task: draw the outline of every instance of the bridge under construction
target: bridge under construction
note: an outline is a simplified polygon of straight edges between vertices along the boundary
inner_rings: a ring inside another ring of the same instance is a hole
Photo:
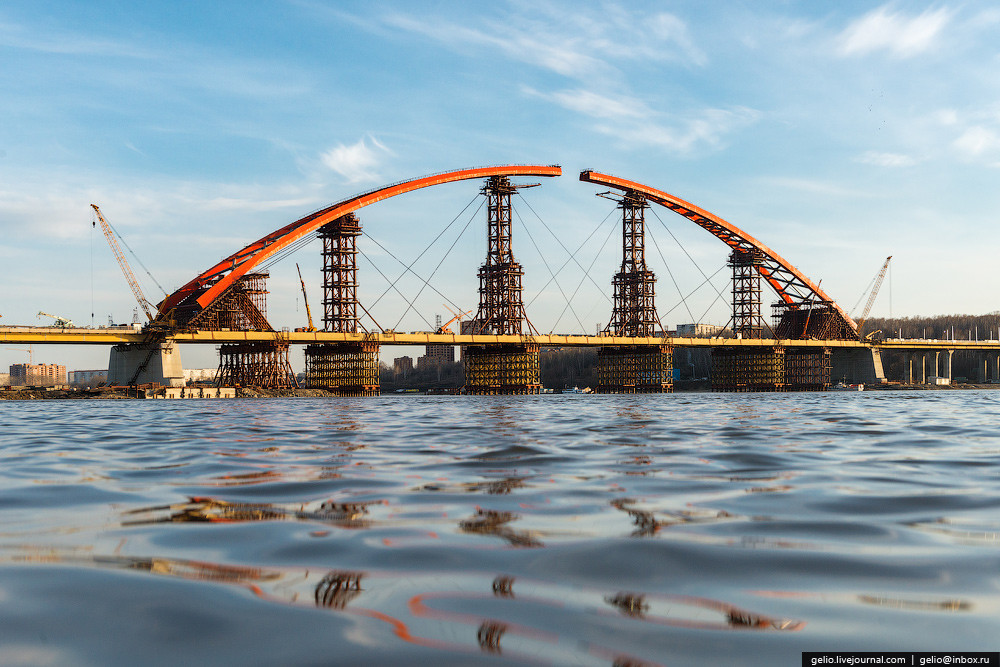
[[[603,393],[660,393],[672,391],[674,349],[707,348],[712,349],[712,389],[719,391],[776,391],[823,390],[847,372],[859,383],[882,382],[881,350],[905,351],[911,380],[916,359],[926,381],[927,355],[934,354],[933,376],[950,376],[950,357],[955,350],[973,350],[983,356],[983,376],[1000,380],[1000,341],[928,341],[872,339],[838,304],[788,261],[740,228],[673,195],[633,181],[590,170],[580,173],[580,181],[609,189],[600,195],[615,201],[621,219],[621,263],[611,282],[612,306],[608,324],[597,335],[543,334],[531,323],[522,297],[524,272],[514,255],[511,196],[520,188],[537,186],[514,182],[517,177],[557,177],[563,172],[558,165],[510,165],[459,170],[400,182],[351,197],[280,228],[208,268],[153,307],[146,301],[119,251],[115,254],[150,322],[142,327],[99,328],[51,327],[0,327],[0,344],[67,344],[112,345],[108,380],[118,384],[168,383],[178,344],[219,345],[219,386],[283,387],[297,384],[289,361],[290,346],[305,346],[306,384],[346,396],[376,395],[379,391],[379,352],[383,345],[441,345],[462,346],[467,394],[531,394],[540,392],[539,353],[541,348],[596,347],[595,391]],[[479,306],[472,319],[461,323],[460,334],[449,330],[400,332],[379,327],[358,296],[358,241],[363,234],[359,210],[385,199],[435,185],[466,180],[478,180],[486,211],[487,254],[478,272]],[[727,244],[732,281],[731,318],[723,336],[703,337],[670,336],[660,320],[656,304],[656,277],[646,264],[645,212],[652,206],[668,208]],[[293,331],[273,327],[267,318],[267,273],[259,265],[315,238],[321,240],[323,267],[322,329],[311,326]],[[764,286],[776,296],[769,319],[762,312]],[[94,207],[112,246],[117,249],[98,207]],[[945,372],[939,372],[940,353],[946,354]],[[850,371],[832,373],[836,364]]]

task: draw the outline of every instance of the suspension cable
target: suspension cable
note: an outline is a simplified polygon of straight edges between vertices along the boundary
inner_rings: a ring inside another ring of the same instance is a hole
[[[616,226],[612,224],[608,235],[599,249],[587,270],[588,273],[590,269],[592,269],[597,260],[601,255],[616,230]],[[586,277],[580,281],[570,298],[570,302],[576,295],[582,287]],[[563,311],[560,315],[560,320],[566,310],[565,307]],[[587,314],[588,316],[593,310],[593,306]],[[605,219],[605,221],[610,217],[610,213]],[[602,295],[606,296],[602,290],[601,292]]]
[[[650,233],[650,238],[653,242],[654,246],[656,249],[666,270],[678,293],[681,297],[682,302],[690,316],[693,320],[694,317],[680,288],[673,273],[670,268],[658,244],[654,235]]]
[[[712,276],[708,277],[700,284],[687,294],[687,296],[681,298],[689,298],[700,289],[720,272],[728,266],[724,263],[720,268],[715,271]],[[682,305],[682,302],[679,302],[662,314],[665,317]],[[712,286],[719,295],[712,304],[713,306],[723,294],[713,285]]]
[[[587,272],[576,258],[575,254],[570,252],[568,248],[563,243],[559,236],[555,234],[521,194],[518,192],[516,193],[543,225],[556,240],[566,253],[570,255],[570,260],[575,262],[579,268],[585,271],[585,277],[590,280],[599,291],[604,294],[603,290],[601,288]]]
[[[406,297],[400,291],[396,286],[394,282],[391,282],[389,278],[385,275],[374,261],[366,255],[363,251],[359,249],[358,252],[386,281],[390,283],[390,289],[395,290],[398,295],[405,301]],[[417,315],[422,318],[429,329],[431,326],[429,322],[428,322],[418,310]],[[384,250],[386,250],[376,241],[370,237],[369,237],[374,243]]]
[[[574,254],[578,254],[580,251],[603,225],[614,212],[613,209],[591,232],[578,247],[574,253]],[[550,278],[550,279],[527,305],[526,307],[530,307],[532,304],[548,286],[552,282],[554,278]],[[572,260],[572,258],[568,258],[553,275],[558,275]],[[602,290],[601,294],[607,299],[607,297]],[[606,246],[607,241],[605,241]]]
[[[651,210],[654,215],[668,233],[675,241],[703,277],[707,279],[707,276],[698,264],[688,252],[685,247],[684,247],[666,224],[652,207]],[[723,294],[716,289],[717,292],[721,298]],[[714,289],[715,288],[714,284],[709,283]]]
[[[548,272],[550,273],[551,278],[551,282],[555,282],[567,305],[577,319],[582,331],[585,333],[584,325],[577,315],[565,293],[552,271],[544,255],[539,248],[525,221],[521,218],[520,213],[514,208],[514,213],[526,233]],[[553,326],[553,330],[558,325],[559,319]]]
[[[462,309],[456,303],[437,289],[426,280],[407,266],[406,271],[412,274],[438,295],[447,301],[457,309]],[[369,236],[368,238],[397,262],[405,267],[405,263],[397,257],[390,251],[373,238]],[[428,328],[432,329],[431,325],[424,316],[417,311],[415,311],[428,326]],[[392,287],[405,301],[406,297],[401,294],[393,282]]]
[[[395,281],[388,281],[390,285],[372,304],[373,309],[384,297],[407,272],[411,272],[412,267],[437,241],[462,215],[479,197],[478,192],[473,198],[431,242],[408,266],[397,259],[404,267],[403,272],[397,277]],[[482,208],[485,202],[484,200],[473,215],[473,219]],[[454,302],[450,302],[454,305]]]
[[[394,328],[398,327],[406,315],[413,307],[415,302],[421,295],[424,290],[429,284],[429,280],[432,279],[447,258],[468,229],[473,221],[478,215],[479,209],[477,209],[452,243],[434,269],[425,283],[409,303],[406,309],[400,317]],[[461,313],[461,308],[457,306],[456,307]]]

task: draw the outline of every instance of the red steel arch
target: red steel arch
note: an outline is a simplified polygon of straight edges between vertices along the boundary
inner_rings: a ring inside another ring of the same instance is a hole
[[[273,232],[224,259],[199,275],[163,300],[158,307],[160,318],[164,318],[173,308],[196,305],[203,310],[237,280],[268,258],[331,221],[366,206],[391,197],[431,186],[458,181],[496,176],[560,176],[562,172],[560,165],[502,165],[462,169],[408,180],[381,187],[352,197],[310,214]]]
[[[586,169],[580,175],[580,180],[626,191],[632,190],[645,196],[647,200],[657,203],[683,216],[711,233],[732,248],[744,251],[757,250],[763,254],[763,263],[756,267],[761,276],[770,284],[782,301],[794,307],[809,302],[829,302],[853,329],[857,331],[857,325],[842,308],[815,284],[790,263],[751,235],[719,217],[675,196],[636,182]]]

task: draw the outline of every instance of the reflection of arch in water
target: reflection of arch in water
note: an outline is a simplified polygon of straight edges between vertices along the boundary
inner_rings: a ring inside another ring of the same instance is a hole
[[[561,634],[485,614],[464,613],[436,608],[435,603],[481,600],[505,608],[509,602],[517,602],[510,609],[512,613],[524,614],[523,604],[536,605],[548,611],[547,617],[557,612],[566,615],[594,613],[594,602],[602,601],[612,609],[597,609],[596,613],[603,616],[625,617],[628,621],[691,629],[751,631],[797,631],[805,627],[803,622],[765,616],[713,599],[665,594],[622,592],[601,598],[597,592],[573,588],[573,594],[564,597],[514,594],[514,577],[501,575],[492,580],[491,590],[482,592],[442,591],[413,595],[405,605],[412,617],[458,624],[470,628],[469,645],[415,634],[406,621],[379,610],[356,606],[364,592],[360,584],[368,572],[335,570],[328,573],[312,586],[316,606],[343,613],[374,619],[389,624],[397,638],[411,644],[464,654],[480,651],[503,654],[526,664],[545,662],[536,648],[532,653],[507,651],[502,645],[505,637],[516,636],[559,649]],[[75,552],[63,555],[45,549],[44,554],[18,556],[18,561],[54,563],[65,562],[109,568],[147,571],[152,574],[245,587],[261,599],[280,604],[300,604],[304,598],[288,588],[308,585],[310,570],[235,566],[206,562],[153,557],[148,558],[113,556],[81,557]],[[622,664],[652,664],[623,652],[585,641],[580,642],[590,654]],[[714,622],[679,618],[684,606],[699,610],[691,615],[704,616],[704,609],[718,613],[721,620]],[[530,584],[533,590],[561,587],[547,582],[535,581]],[[669,615],[653,613],[657,605],[669,608]],[[572,602],[583,593],[588,599]]]

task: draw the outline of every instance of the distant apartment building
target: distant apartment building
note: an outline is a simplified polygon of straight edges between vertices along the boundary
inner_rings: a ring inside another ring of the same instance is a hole
[[[0,386],[10,386],[11,382],[9,373],[0,373]]]
[[[680,337],[691,338],[698,338],[717,337],[722,336],[728,331],[725,327],[708,324],[696,323],[698,324],[677,324],[676,336]]]
[[[107,381],[107,369],[95,369],[91,370],[77,370],[71,371],[69,380],[71,384],[93,386]]]
[[[425,348],[425,355],[419,358],[417,362],[418,367],[422,367],[447,363],[454,363],[455,359],[454,350],[454,346],[450,345],[427,345]]]
[[[214,368],[190,369],[183,369],[183,376],[185,384],[197,382],[200,383],[214,383],[218,370],[219,369],[212,367]]]
[[[50,386],[67,384],[67,373],[65,365],[51,364],[14,364],[9,367],[10,373],[10,384],[14,386]]]
[[[393,363],[393,370],[395,374],[400,374],[405,375],[413,370],[413,361],[411,357],[407,356],[394,358]]]

